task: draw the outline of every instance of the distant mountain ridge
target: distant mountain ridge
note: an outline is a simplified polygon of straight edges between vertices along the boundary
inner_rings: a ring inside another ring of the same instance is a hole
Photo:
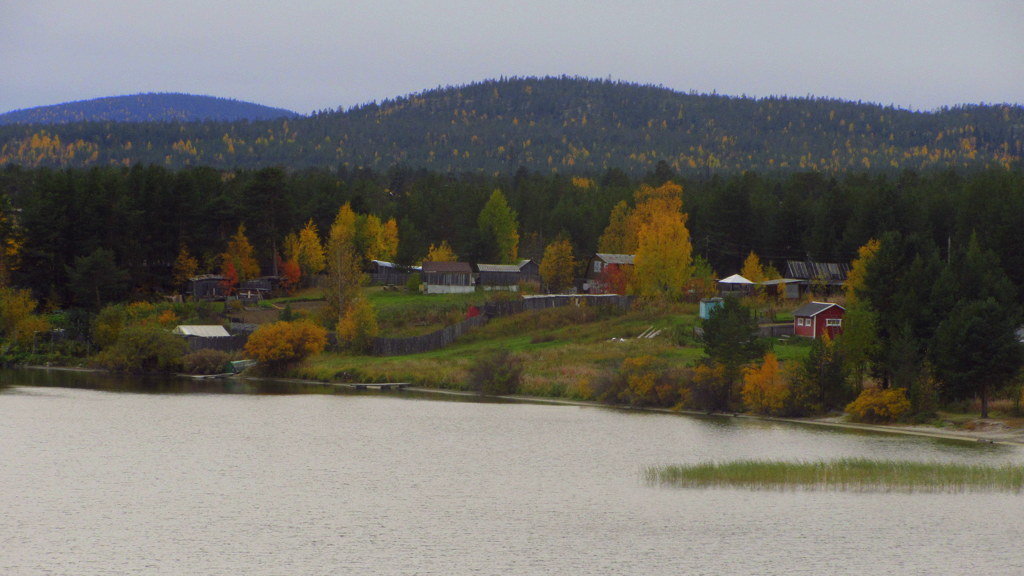
[[[267,120],[300,116],[295,112],[232,99],[179,93],[147,93],[132,95],[107,97],[11,111],[0,115],[0,124],[64,124],[82,122],[171,122]]]
[[[568,174],[594,174],[617,168],[631,174],[644,174],[663,164],[681,174],[703,176],[751,171],[772,172],[820,171],[829,173],[1000,167],[1020,167],[1024,153],[1024,107],[1017,105],[976,105],[921,112],[837,99],[772,97],[760,99],[676,92],[665,87],[571,77],[494,79],[469,85],[444,87],[347,109],[270,120],[108,124],[0,125],[0,164],[13,163],[29,166],[71,166],[156,164],[168,167],[205,166],[229,170],[279,166],[302,170],[310,167],[387,170],[395,165],[446,172],[511,172],[519,168]]]

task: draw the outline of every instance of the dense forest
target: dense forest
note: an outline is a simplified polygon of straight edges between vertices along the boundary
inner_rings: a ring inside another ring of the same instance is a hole
[[[152,93],[127,96],[108,97],[12,111],[0,115],[0,125],[13,124],[32,124],[43,125],[94,122],[174,122],[266,120],[299,116],[296,112],[231,99],[175,93]]]
[[[439,172],[502,174],[525,168],[533,172],[600,175],[613,168],[637,178],[663,164],[684,177],[701,178],[755,170],[763,174],[814,171],[829,174],[856,172],[895,174],[903,170],[1019,168],[1024,150],[1024,107],[1013,105],[981,105],[917,112],[872,104],[826,99],[773,97],[761,99],[681,93],[655,86],[563,77],[501,79],[464,86],[439,88],[391,100],[300,117],[261,121],[174,123],[83,122],[49,126],[20,124],[0,126],[0,164],[16,163],[26,167],[90,167],[152,164],[170,168],[201,166],[232,170],[282,166],[296,170],[312,168],[385,171],[396,165]]]
[[[580,259],[593,253],[617,203],[633,201],[634,190],[642,183],[680,182],[694,254],[703,256],[722,277],[737,272],[751,250],[781,269],[787,258],[850,262],[868,240],[894,233],[914,241],[908,263],[916,256],[946,261],[965,251],[973,234],[1011,279],[1016,301],[1024,290],[1024,172],[996,170],[962,174],[951,171],[890,175],[852,174],[834,177],[815,172],[765,176],[754,173],[698,180],[682,178],[664,165],[637,180],[616,169],[595,178],[570,177],[521,169],[508,175],[444,174],[422,170],[309,170],[292,172],[277,168],[231,171],[197,168],[173,171],[158,166],[51,170],[9,166],[0,172],[5,240],[19,248],[10,270],[13,285],[31,288],[36,296],[55,305],[74,304],[74,287],[68,282],[84,259],[101,249],[110,254],[106,275],[121,279],[111,299],[172,290],[171,268],[183,243],[198,257],[201,271],[216,272],[227,241],[242,223],[267,274],[286,235],[299,231],[310,219],[324,235],[342,204],[349,203],[356,212],[396,220],[400,239],[397,260],[406,263],[420,262],[431,245],[446,241],[463,260],[478,261],[485,249],[477,218],[495,189],[502,191],[518,218],[521,256],[540,259],[545,246],[561,236],[570,240]]]

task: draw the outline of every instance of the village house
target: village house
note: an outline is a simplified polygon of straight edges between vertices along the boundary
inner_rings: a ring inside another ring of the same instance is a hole
[[[767,294],[788,300],[795,300],[800,298],[800,280],[789,278],[780,278],[760,282],[758,285],[763,286]]]
[[[187,343],[190,352],[206,349],[212,349],[226,351],[235,351],[243,348],[248,336],[244,334],[240,335],[232,335],[221,325],[179,325],[173,330],[173,334],[183,337]]]
[[[211,300],[222,299],[228,295],[228,289],[226,285],[227,280],[226,276],[207,274],[193,277],[189,279],[186,294],[197,300]]]
[[[627,278],[634,266],[634,256],[625,254],[597,253],[589,260],[584,278],[583,291],[590,294],[613,293],[624,293]]]
[[[237,294],[238,298],[246,302],[258,302],[266,298],[272,297],[280,294],[282,285],[284,279],[280,276],[265,276],[241,282],[238,287]]]
[[[477,264],[478,276],[478,284],[485,290],[497,290],[518,291],[521,280],[521,274],[519,265]]]
[[[786,261],[785,274],[786,279],[796,280],[800,296],[810,291],[816,294],[831,294],[836,293],[842,289],[850,270],[850,265],[845,263],[839,263],[817,262],[809,260],[805,261]]]
[[[800,307],[793,312],[794,322],[794,335],[815,339],[821,339],[826,332],[830,338],[834,338],[843,332],[843,318],[845,314],[845,309],[837,304],[825,302],[811,302]]]
[[[453,293],[467,293],[475,291],[473,267],[468,263],[462,262],[429,262],[423,262],[422,269],[422,277],[428,294]]]
[[[541,282],[540,272],[538,263],[531,259],[525,259],[519,261],[518,265],[520,273],[520,284],[535,284],[539,286]]]
[[[410,274],[422,271],[419,267],[408,267],[385,261],[371,260],[367,268],[367,273],[370,278],[370,283],[374,285],[393,286],[398,286],[403,285],[407,282]]]
[[[534,284],[539,287],[540,282],[539,265],[531,259],[520,260],[517,264],[506,265],[492,264],[477,264],[477,284],[485,290],[499,290],[518,291],[523,284]]]

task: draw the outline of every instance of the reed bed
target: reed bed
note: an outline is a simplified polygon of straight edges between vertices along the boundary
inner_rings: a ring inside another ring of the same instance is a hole
[[[685,487],[733,487],[782,490],[793,489],[845,491],[918,492],[1008,492],[1021,493],[1024,488],[1024,466],[1010,464],[998,465],[966,464],[860,459],[839,459],[834,461],[788,462],[748,460],[721,463],[707,462],[693,465],[650,467],[645,472],[647,482]]]

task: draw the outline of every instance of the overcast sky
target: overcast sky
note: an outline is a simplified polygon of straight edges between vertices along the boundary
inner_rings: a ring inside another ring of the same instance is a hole
[[[965,103],[1024,103],[1024,0],[735,0],[626,2],[537,0],[506,1],[340,0],[6,0],[0,8],[0,112],[74,100],[148,92],[185,92],[246,100],[302,112],[339,108],[430,89],[505,76],[571,75],[655,84],[678,90],[761,97],[773,95],[834,97],[925,110]]]

